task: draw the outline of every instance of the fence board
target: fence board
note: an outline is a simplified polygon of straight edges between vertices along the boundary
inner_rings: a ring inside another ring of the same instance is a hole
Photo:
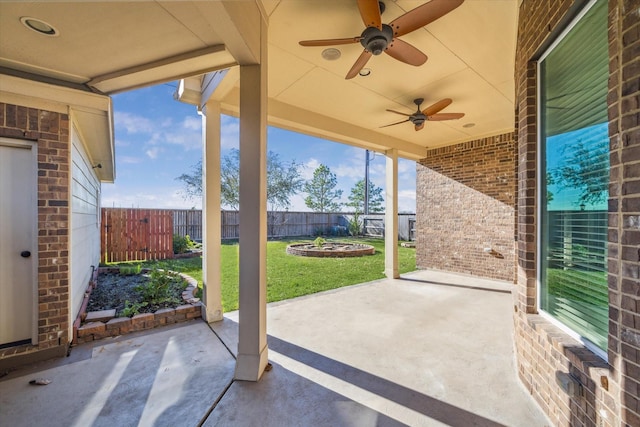
[[[114,262],[140,260],[151,260],[173,258],[173,214],[171,210],[148,209],[103,208],[101,214],[102,221],[101,226],[101,262]]]
[[[276,212],[268,211],[268,237],[287,237],[310,236],[321,234],[330,234],[335,231],[334,226],[340,226],[348,229],[348,223],[353,214],[349,213],[290,212]],[[202,234],[202,210],[176,210],[174,214],[174,221],[181,222],[179,226],[174,222],[174,233],[183,236],[187,234],[194,240],[200,240],[197,236]],[[221,239],[239,239],[239,213],[235,211],[221,211]],[[415,214],[398,214],[398,232],[400,240],[415,240]],[[384,227],[384,214],[372,214],[365,217],[371,219],[371,223],[375,223],[377,228]],[[184,212],[194,215],[191,219],[186,219]],[[192,235],[185,231],[187,223],[190,228]],[[377,235],[381,235],[379,229]]]
[[[202,240],[202,210],[192,210],[129,209],[125,208],[103,208],[101,214],[102,223],[101,238],[101,262],[112,262],[138,260],[167,259],[173,257],[173,235],[189,236],[194,240]],[[268,216],[268,225],[267,229],[269,237],[283,237],[312,236],[320,234],[335,234],[338,226],[348,229],[348,223],[353,214],[348,213],[274,212],[269,211]],[[221,239],[239,239],[239,213],[235,211],[221,211]],[[398,219],[398,234],[400,240],[410,240],[414,238],[415,226],[415,214],[399,214]],[[384,214],[374,214],[363,217],[369,225],[375,225],[375,235],[380,235],[384,224]]]
[[[173,233],[182,236],[189,235],[192,240],[202,241],[202,211],[200,210],[190,209],[192,210],[173,210]]]

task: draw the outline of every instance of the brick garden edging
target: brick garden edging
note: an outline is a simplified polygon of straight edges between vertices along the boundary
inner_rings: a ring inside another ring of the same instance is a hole
[[[287,246],[286,252],[291,255],[309,257],[329,257],[333,258],[354,257],[359,257],[367,255],[373,255],[375,252],[375,248],[369,245],[357,243],[348,243],[337,242],[333,243],[326,243],[321,247],[317,247],[312,244],[306,243],[292,244]],[[331,249],[335,245],[349,245],[350,249],[343,249],[339,248],[334,250]]]
[[[82,324],[74,331],[74,344],[90,342],[108,337],[113,337],[138,331],[151,329],[171,324],[178,323],[201,317],[201,303],[199,299],[194,297],[193,293],[197,287],[197,280],[183,273],[178,273],[188,284],[182,295],[182,299],[186,303],[175,308],[168,308],[160,309],[153,313],[143,313],[130,317],[114,317],[106,321],[94,321]],[[120,268],[106,267],[101,267],[97,273],[117,273]],[[79,313],[79,320],[87,318],[87,313]],[[144,268],[141,272],[149,272],[150,270]]]

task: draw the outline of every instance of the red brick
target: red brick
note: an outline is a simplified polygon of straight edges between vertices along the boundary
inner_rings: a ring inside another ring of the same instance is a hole
[[[131,318],[131,330],[136,331],[153,328],[154,326],[154,313],[144,313],[136,315]]]
[[[89,335],[101,335],[106,331],[106,327],[104,323],[100,322],[90,322],[78,328],[78,336],[83,337]]]
[[[107,331],[110,331],[112,336],[118,335],[125,334],[130,332],[132,327],[132,320],[127,317],[121,317],[119,318],[113,318],[107,322],[106,327]]]

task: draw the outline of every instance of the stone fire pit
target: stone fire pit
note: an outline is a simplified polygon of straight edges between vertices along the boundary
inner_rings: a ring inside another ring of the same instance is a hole
[[[318,246],[313,243],[301,243],[288,245],[286,250],[288,254],[297,256],[318,257],[358,257],[368,255],[373,255],[375,252],[375,248],[371,245],[343,242],[322,243],[322,246]]]

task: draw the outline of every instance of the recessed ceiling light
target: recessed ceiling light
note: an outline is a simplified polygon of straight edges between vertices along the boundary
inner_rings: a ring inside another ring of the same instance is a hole
[[[44,35],[51,36],[58,36],[59,32],[51,25],[39,19],[30,17],[21,17],[20,20],[24,26],[25,25],[29,29]]]
[[[371,73],[372,72],[371,69],[367,68],[362,68],[359,72],[358,74],[361,76],[366,77],[364,76],[369,76]]]
[[[462,126],[465,128],[470,128],[475,126],[475,123],[467,123]]]
[[[326,60],[332,61],[335,60],[339,59],[341,55],[341,51],[335,48],[328,48],[322,51],[322,57]]]

